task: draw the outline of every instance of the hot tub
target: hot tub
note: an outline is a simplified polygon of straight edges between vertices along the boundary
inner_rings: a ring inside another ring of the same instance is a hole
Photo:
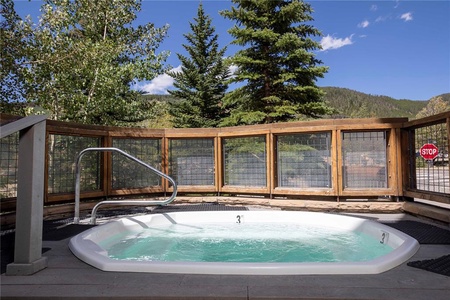
[[[275,275],[314,274],[378,274],[398,266],[413,256],[419,247],[418,241],[394,228],[367,219],[343,215],[312,212],[274,211],[217,211],[213,212],[181,212],[124,217],[90,229],[73,237],[68,245],[74,255],[83,261],[103,271],[203,274]]]

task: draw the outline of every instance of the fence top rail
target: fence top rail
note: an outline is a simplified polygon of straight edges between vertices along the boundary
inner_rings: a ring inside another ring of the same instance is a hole
[[[20,116],[8,114],[2,113],[0,111],[0,125],[7,125],[5,124],[10,123],[18,120],[23,118],[23,116]]]
[[[405,128],[414,127],[419,127],[423,126],[432,125],[440,123],[445,123],[446,119],[450,119],[450,111],[442,113],[435,115],[434,115],[419,119],[410,121],[405,123],[403,127]]]
[[[369,118],[365,119],[323,119],[304,121],[288,122],[268,124],[250,125],[214,128],[177,128],[155,129],[132,127],[119,127],[81,124],[51,120],[48,121],[48,131],[52,133],[59,134],[69,133],[70,134],[85,134],[105,136],[109,136],[114,138],[121,137],[139,138],[156,137],[172,137],[176,138],[185,137],[205,137],[247,135],[252,135],[265,134],[273,131],[280,132],[284,130],[291,132],[297,130],[302,131],[306,128],[314,131],[331,130],[337,128],[350,126],[355,129],[364,129],[397,128],[402,126],[409,119],[405,118]]]
[[[0,133],[0,138],[3,138],[10,135],[14,133],[22,130],[26,128],[30,127],[47,119],[47,115],[32,115],[34,116],[29,116],[7,124],[1,126]]]

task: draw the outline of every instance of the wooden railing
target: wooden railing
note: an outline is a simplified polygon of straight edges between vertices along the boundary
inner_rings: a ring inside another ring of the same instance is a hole
[[[394,200],[419,196],[448,204],[448,179],[443,181],[443,192],[429,191],[417,185],[416,165],[420,164],[415,152],[417,138],[411,140],[412,133],[420,127],[429,127],[443,135],[441,144],[447,148],[441,151],[448,153],[448,141],[450,112],[417,121],[409,121],[405,118],[320,120],[210,129],[146,129],[83,125],[47,120],[47,153],[45,173],[45,203],[49,204],[74,201],[75,156],[87,147],[116,147],[142,160],[174,178],[178,185],[178,194],[244,195],[248,194],[274,198],[320,199],[338,201],[345,199],[389,199]],[[81,179],[81,199],[168,193],[172,190],[168,181],[143,176],[140,170],[130,166],[126,160],[121,160],[110,153],[92,155],[87,161],[83,171],[86,176]],[[436,124],[444,124],[445,132],[441,132],[441,125],[435,129]],[[12,117],[2,115],[2,122]],[[448,166],[444,164],[443,169],[448,170]]]
[[[446,204],[450,204],[450,180],[449,176],[450,170],[450,166],[448,161],[450,150],[450,112],[444,113],[405,123],[402,132],[402,175],[405,179],[402,189],[405,197],[412,198],[418,198]],[[439,152],[435,159],[427,161],[420,156],[419,150],[423,144],[431,143],[437,147]]]
[[[44,207],[43,194],[44,182],[42,175],[44,168],[46,124],[47,116],[30,116],[25,118],[12,122],[1,127],[0,138],[3,139],[15,134],[19,135],[16,159],[17,163],[16,169],[17,177],[16,217],[21,222],[16,222],[15,231],[14,262],[7,265],[6,275],[30,275],[47,267],[47,258],[42,256],[43,207]],[[0,151],[3,157],[4,151]]]

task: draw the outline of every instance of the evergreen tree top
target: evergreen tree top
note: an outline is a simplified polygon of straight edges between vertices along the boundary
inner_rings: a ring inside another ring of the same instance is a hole
[[[321,35],[320,31],[310,24],[312,9],[310,5],[304,2],[296,0],[282,1],[256,0],[232,0],[235,5],[229,10],[221,11],[221,15],[237,23],[228,31],[234,38],[233,43],[245,47],[237,52],[231,60],[239,68],[231,81],[245,83],[243,87],[227,96],[225,104],[231,111],[231,116],[222,123],[227,126],[232,125],[279,122],[302,118],[302,116],[317,117],[324,114],[329,113],[329,109],[321,100],[323,93],[315,84],[317,78],[323,77],[329,68],[321,66],[322,62],[315,57],[314,50],[320,49],[320,44],[312,38]]]

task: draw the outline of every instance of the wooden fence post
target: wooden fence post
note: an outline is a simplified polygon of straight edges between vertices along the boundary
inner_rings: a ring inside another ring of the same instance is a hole
[[[14,258],[14,262],[7,265],[6,275],[30,275],[39,271],[47,267],[47,258],[42,256],[42,240],[43,218],[44,190],[46,125],[46,116],[32,116],[17,121],[13,123],[2,126],[2,137],[15,132],[19,131],[18,187],[17,196],[15,237]]]

